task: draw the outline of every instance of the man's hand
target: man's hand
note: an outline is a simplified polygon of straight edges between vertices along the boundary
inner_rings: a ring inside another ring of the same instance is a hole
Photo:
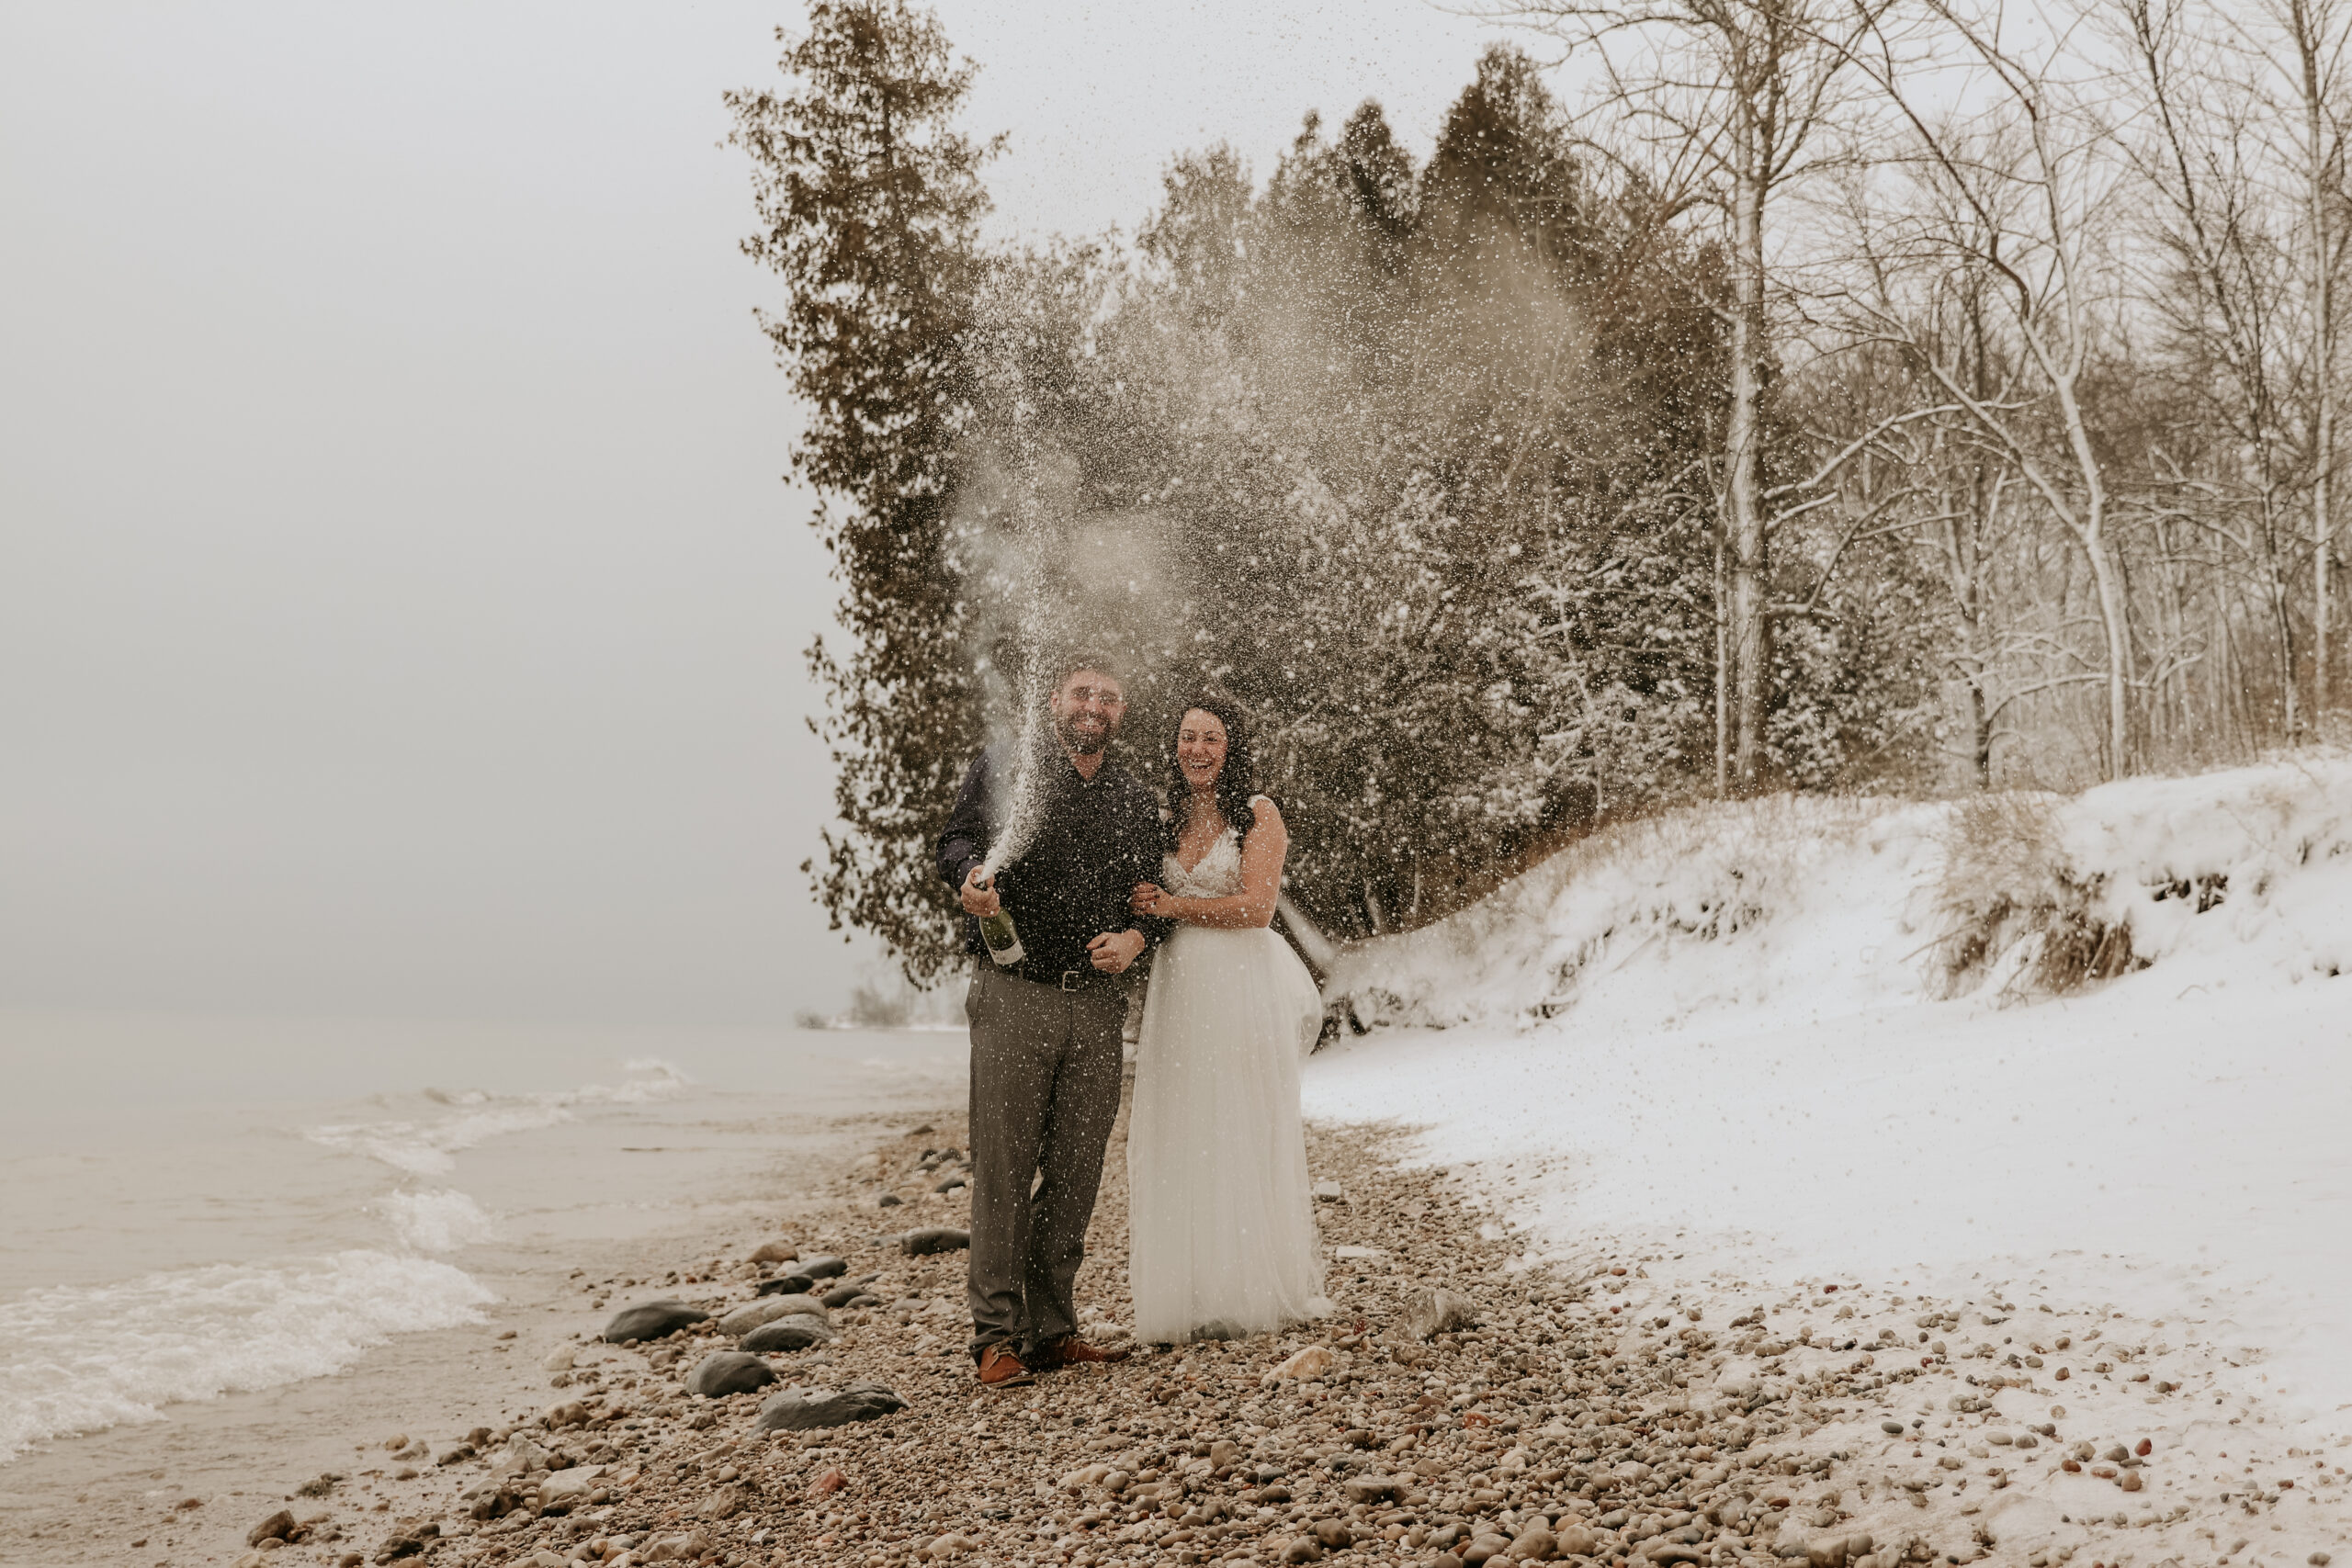
[[[1091,941],[1087,947],[1093,966],[1102,973],[1114,975],[1124,972],[1144,950],[1147,942],[1139,931],[1131,929],[1118,933],[1102,933]]]
[[[1001,908],[1000,897],[992,888],[989,880],[983,878],[980,868],[975,867],[967,875],[959,891],[961,905],[965,911],[975,916],[985,918],[997,914]]]

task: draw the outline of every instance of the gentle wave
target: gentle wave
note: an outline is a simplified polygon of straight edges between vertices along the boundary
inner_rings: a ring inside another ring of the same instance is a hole
[[[275,1266],[219,1265],[101,1286],[45,1288],[0,1305],[0,1461],[45,1438],[157,1418],[160,1406],[334,1373],[394,1334],[482,1321],[478,1308],[494,1299],[491,1292],[448,1263],[363,1249]]]
[[[633,1077],[616,1084],[593,1083],[577,1089],[507,1097],[479,1091],[424,1090],[426,1098],[451,1108],[454,1113],[430,1122],[393,1121],[319,1125],[306,1129],[304,1136],[327,1146],[348,1149],[413,1176],[444,1175],[455,1168],[455,1154],[498,1136],[537,1130],[571,1121],[574,1107],[640,1104],[673,1097],[692,1082],[676,1066],[659,1058],[637,1058],[623,1065]]]
[[[496,1231],[492,1218],[465,1192],[445,1189],[436,1190],[390,1193],[376,1205],[403,1247],[412,1251],[442,1254],[492,1238]]]

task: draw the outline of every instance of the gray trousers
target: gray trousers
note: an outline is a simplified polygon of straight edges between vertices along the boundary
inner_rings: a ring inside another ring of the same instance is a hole
[[[1006,975],[981,958],[967,995],[970,1043],[971,1239],[967,1296],[974,1325],[973,1354],[994,1343],[1023,1351],[1077,1331],[1073,1291],[1121,1094],[1122,1043],[1127,985],[1107,978],[1070,992]]]

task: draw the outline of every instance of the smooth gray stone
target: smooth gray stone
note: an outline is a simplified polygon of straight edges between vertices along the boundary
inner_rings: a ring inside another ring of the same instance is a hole
[[[766,1323],[747,1333],[740,1343],[743,1351],[762,1353],[797,1351],[829,1343],[835,1336],[823,1319],[809,1314],[797,1314]]]
[[[720,1331],[729,1336],[740,1337],[767,1323],[787,1316],[804,1314],[824,1317],[824,1304],[815,1297],[804,1294],[759,1297],[731,1311],[717,1324]]]
[[[711,1398],[754,1391],[777,1381],[777,1374],[760,1356],[741,1351],[717,1351],[706,1357],[686,1378],[685,1385],[690,1393]]]
[[[841,1276],[845,1273],[848,1266],[846,1260],[837,1256],[827,1256],[812,1258],[804,1258],[797,1264],[796,1271],[814,1280]]]
[[[971,1244],[968,1231],[948,1227],[922,1227],[906,1233],[899,1240],[900,1249],[909,1255],[921,1256],[967,1249]]]
[[[865,1286],[859,1283],[850,1283],[836,1286],[826,1292],[819,1298],[826,1308],[834,1309],[844,1307],[858,1297],[866,1293]]]
[[[665,1298],[623,1309],[610,1320],[602,1337],[605,1342],[619,1344],[663,1337],[681,1328],[709,1320],[711,1314],[673,1299]]]
[[[756,1287],[755,1296],[763,1296],[780,1294],[804,1294],[811,1292],[816,1282],[809,1275],[797,1272],[763,1281]]]
[[[883,1385],[860,1382],[837,1391],[790,1389],[769,1397],[763,1404],[756,1427],[759,1430],[804,1430],[833,1427],[876,1418],[908,1408],[907,1403]]]

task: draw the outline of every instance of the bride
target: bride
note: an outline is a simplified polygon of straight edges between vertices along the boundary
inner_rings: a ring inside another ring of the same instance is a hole
[[[1300,1122],[1298,1063],[1321,1026],[1321,998],[1303,964],[1270,927],[1287,848],[1286,829],[1272,801],[1251,792],[1251,761],[1241,713],[1223,698],[1201,697],[1184,711],[1177,731],[1171,772],[1172,840],[1159,884],[1142,884],[1133,891],[1133,910],[1180,922],[1155,959],[1142,1019],[1127,1147],[1130,1182],[1130,1276],[1137,1341],[1155,1343],[1244,1337],[1328,1313]]]

